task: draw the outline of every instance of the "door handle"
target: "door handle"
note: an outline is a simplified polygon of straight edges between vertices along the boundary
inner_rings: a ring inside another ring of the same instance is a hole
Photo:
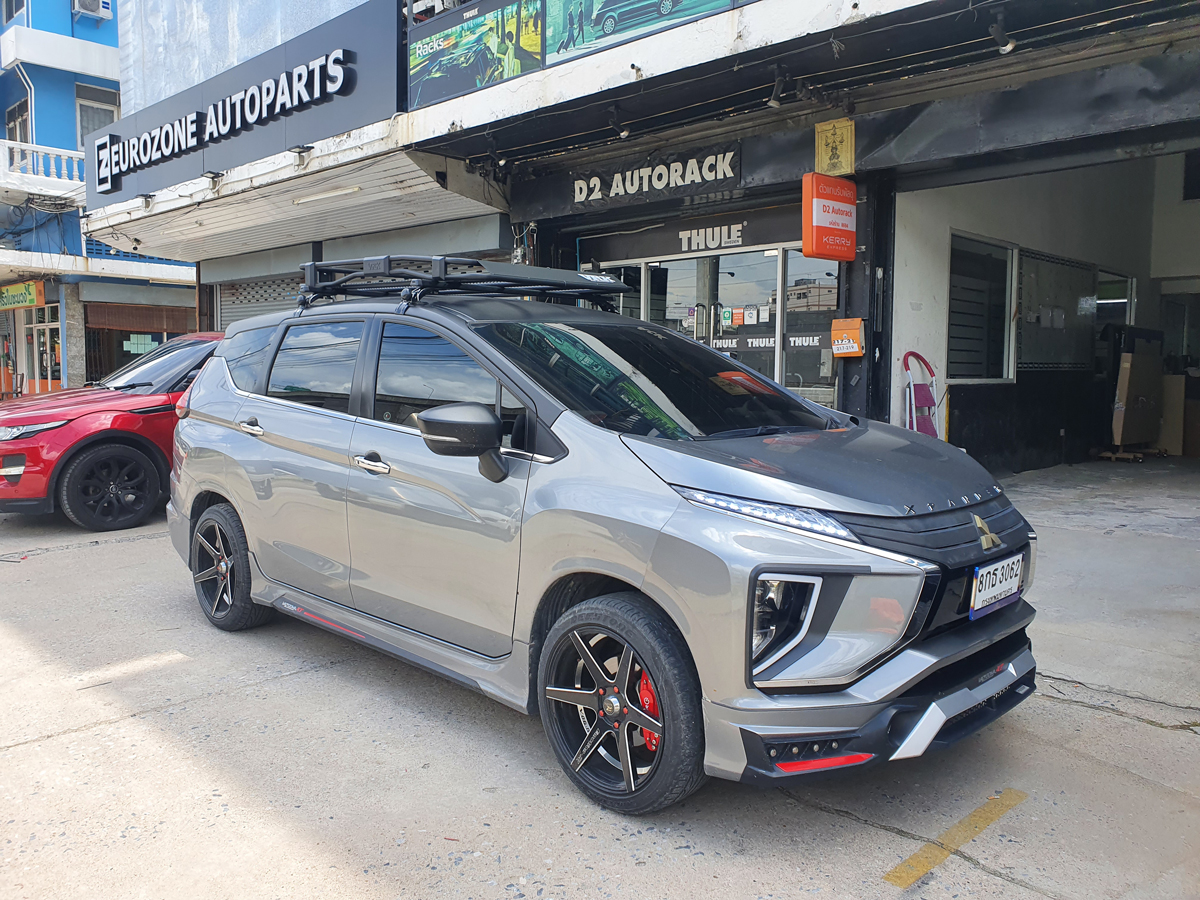
[[[256,418],[252,418],[239,423],[239,427],[243,432],[253,436],[261,436],[265,433],[264,429],[260,427]]]
[[[354,456],[355,465],[364,470],[376,474],[385,475],[390,473],[392,467],[380,459],[377,453],[372,453],[366,456]]]

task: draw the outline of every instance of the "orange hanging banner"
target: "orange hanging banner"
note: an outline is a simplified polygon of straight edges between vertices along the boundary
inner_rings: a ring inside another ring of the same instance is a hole
[[[856,257],[856,233],[857,187],[854,181],[813,173],[803,175],[803,253],[804,257],[849,262]]]

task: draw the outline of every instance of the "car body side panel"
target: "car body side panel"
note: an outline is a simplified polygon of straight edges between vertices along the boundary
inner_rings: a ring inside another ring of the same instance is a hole
[[[575,573],[594,573],[618,578],[636,588],[641,586],[660,530],[681,501],[677,493],[659,479],[624,446],[618,435],[590,424],[574,413],[563,413],[555,422],[552,429],[570,452],[553,463],[533,463],[526,499],[514,640],[530,642],[536,609],[549,588],[559,579]],[[666,610],[678,621],[679,610]]]
[[[497,484],[480,475],[477,458],[435,456],[416,430],[360,419],[354,428],[351,456],[378,455],[392,470],[378,475],[358,468],[351,469],[348,488],[348,517],[353,567],[351,578],[353,605],[359,610],[491,657],[503,656],[511,649],[521,543],[521,518],[530,463],[522,459],[508,458],[509,477]]]

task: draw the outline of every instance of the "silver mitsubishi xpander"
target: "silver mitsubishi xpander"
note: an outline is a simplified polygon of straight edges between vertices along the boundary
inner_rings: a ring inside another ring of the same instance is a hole
[[[306,288],[298,309],[237,322],[179,404],[169,520],[174,545],[189,564],[203,611],[215,626],[231,631],[263,624],[274,609],[387,652],[540,718],[568,778],[599,804],[628,814],[656,811],[689,795],[709,775],[756,784],[783,784],[815,773],[919,756],[968,735],[1020,703],[1035,687],[1035,665],[1026,631],[1035,613],[1025,600],[1033,580],[1036,536],[986,471],[958,449],[919,434],[841,414],[802,399],[729,357],[667,329],[604,311],[623,286],[605,276],[453,259],[386,257],[306,266]]]

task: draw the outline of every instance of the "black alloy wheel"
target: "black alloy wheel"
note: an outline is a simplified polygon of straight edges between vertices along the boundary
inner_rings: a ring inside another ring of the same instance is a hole
[[[71,520],[82,527],[98,531],[116,530],[134,527],[145,521],[157,506],[161,494],[159,471],[148,455],[133,447],[120,444],[105,444],[85,450],[70,462],[61,479],[59,496],[60,506]]]
[[[273,612],[271,607],[255,604],[250,596],[250,578],[248,548],[241,522],[230,504],[219,504],[204,511],[194,529],[190,557],[190,566],[199,603],[209,621],[222,630],[235,631],[258,626],[268,620]]]
[[[664,613],[640,595],[629,593],[596,598],[571,609],[555,624],[547,638],[539,671],[539,702],[547,736],[568,777],[591,798],[605,807],[629,814],[652,813],[684,798],[703,782],[703,732],[698,681],[680,634]]]

